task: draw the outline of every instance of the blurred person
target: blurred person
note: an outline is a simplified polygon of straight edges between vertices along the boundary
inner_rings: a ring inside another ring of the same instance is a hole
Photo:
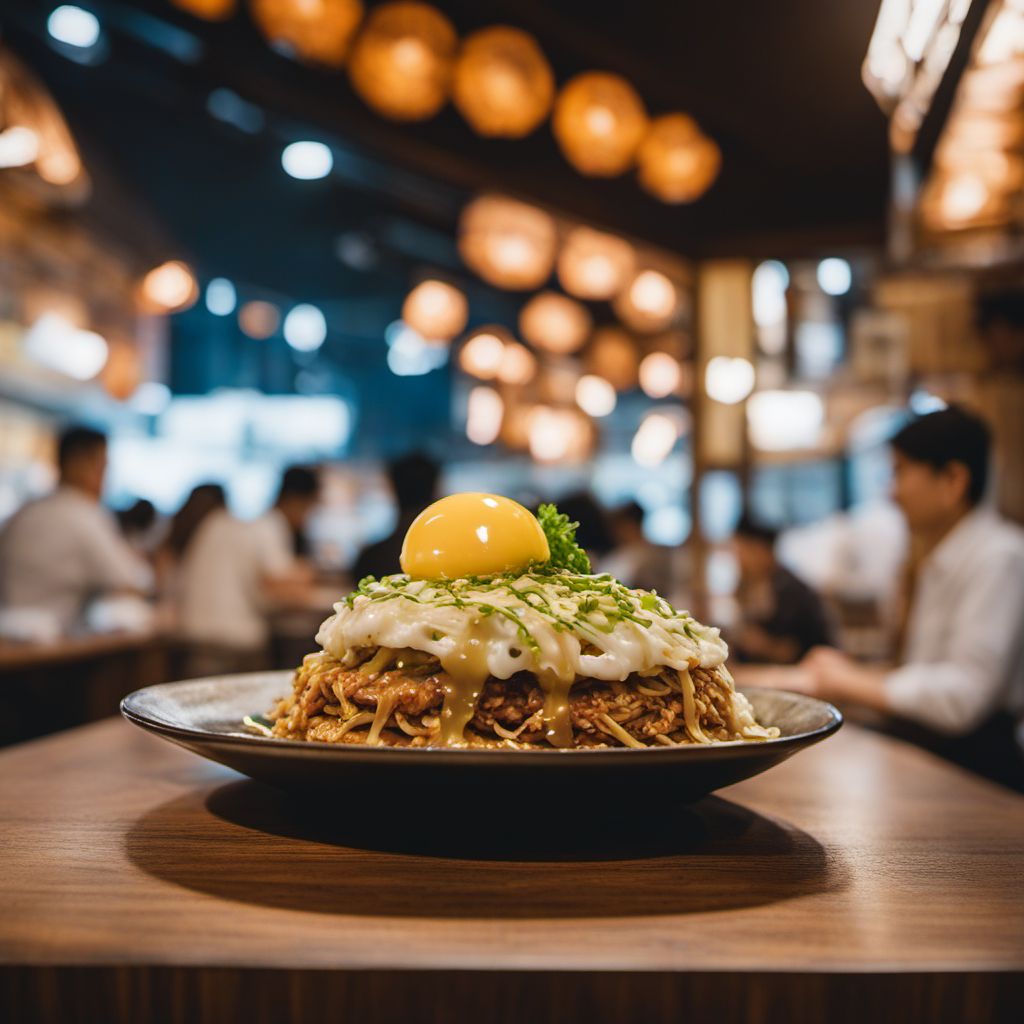
[[[162,595],[174,603],[179,569],[189,545],[202,523],[210,513],[226,507],[225,489],[219,484],[207,482],[194,487],[172,518],[164,539],[154,554],[154,564],[159,589]]]
[[[894,473],[893,496],[907,521],[916,558],[901,661],[895,668],[867,667],[830,648],[815,648],[804,660],[792,687],[891,716],[900,731],[943,755],[985,775],[1024,791],[1021,714],[1024,709],[1024,533],[981,504],[987,483],[991,444],[990,432],[981,418],[952,406],[913,420],[891,439]]]
[[[591,558],[591,562],[596,564],[612,550],[614,543],[608,517],[604,509],[589,492],[580,490],[564,496],[557,502],[559,511],[568,516],[569,520],[579,524],[576,533],[576,540]]]
[[[130,506],[115,513],[122,534],[134,550],[143,555],[147,555],[152,550],[158,519],[156,509],[152,502],[146,499],[139,498]]]
[[[729,641],[730,652],[741,661],[777,664],[794,664],[814,647],[831,643],[831,628],[823,601],[811,587],[781,564],[776,555],[778,532],[744,513],[735,529],[731,545],[740,571],[738,598],[742,617],[739,626],[730,632]]]
[[[414,518],[437,497],[436,491],[441,469],[437,462],[424,453],[409,453],[388,464],[388,476],[398,509],[397,525],[388,536],[363,548],[353,564],[352,577],[357,581],[369,575],[379,577],[400,572],[400,555],[405,535]]]
[[[184,548],[177,596],[179,633],[189,647],[186,672],[193,675],[266,668],[270,633],[269,614],[278,608],[301,607],[310,599],[315,577],[312,566],[294,555],[294,536],[303,526],[319,500],[319,475],[313,468],[296,466],[285,470],[273,508],[255,521],[239,521],[225,508],[209,509]],[[205,501],[218,497],[211,491]]]
[[[601,570],[609,573],[630,587],[656,591],[665,598],[672,595],[675,584],[674,575],[675,549],[649,542],[643,531],[645,513],[642,506],[634,500],[615,508],[608,517],[609,529],[614,546],[600,564]]]
[[[101,499],[107,463],[107,438],[102,432],[86,427],[70,427],[61,434],[58,443],[58,486],[51,494],[27,504],[8,521],[0,535],[0,604],[7,613],[18,612],[35,616],[44,632],[68,633],[85,628],[90,608],[98,599],[148,594],[152,584],[152,572],[121,534],[115,516],[102,506]]]

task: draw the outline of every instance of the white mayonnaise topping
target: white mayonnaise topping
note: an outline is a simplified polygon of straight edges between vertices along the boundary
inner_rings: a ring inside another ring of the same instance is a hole
[[[491,676],[505,680],[520,670],[567,680],[582,677],[622,681],[632,673],[649,673],[665,665],[679,670],[697,667],[711,668],[724,663],[728,650],[717,629],[701,625],[684,612],[677,612],[658,595],[625,587],[607,575],[591,576],[558,571],[506,577],[488,577],[441,581],[411,580],[402,574],[363,584],[355,594],[335,605],[335,613],[322,624],[316,639],[327,653],[353,664],[357,649],[371,647],[409,648],[430,653],[447,662],[470,644],[481,646]]]

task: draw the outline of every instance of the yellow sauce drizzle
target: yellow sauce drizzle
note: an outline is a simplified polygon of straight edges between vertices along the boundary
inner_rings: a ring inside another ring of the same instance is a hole
[[[488,677],[487,648],[481,637],[480,620],[473,620],[467,639],[452,652],[440,658],[441,664],[450,680],[444,684],[445,696],[440,722],[440,738],[443,746],[459,745],[465,742],[465,729],[474,714],[477,702]]]
[[[571,723],[569,693],[574,681],[574,676],[563,677],[550,669],[538,674],[538,681],[545,694],[545,699],[542,716],[546,739],[555,747],[573,747],[573,732]]]

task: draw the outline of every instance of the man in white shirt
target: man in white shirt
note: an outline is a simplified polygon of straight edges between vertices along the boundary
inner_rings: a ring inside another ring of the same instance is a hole
[[[179,596],[179,632],[193,650],[188,674],[196,674],[264,667],[269,636],[268,612],[277,607],[302,604],[309,595],[314,576],[309,566],[295,555],[297,540],[319,496],[319,478],[313,469],[293,466],[285,472],[275,506],[260,518],[249,522],[238,520],[225,510],[214,511],[204,521],[189,545],[181,568]]]
[[[10,518],[0,535],[0,606],[9,611],[35,612],[46,616],[61,633],[82,629],[88,607],[94,599],[118,595],[147,593],[153,584],[151,570],[124,539],[113,516],[100,503],[107,461],[107,441],[101,432],[77,426],[62,433],[58,446],[59,486],[51,495],[27,504]]]
[[[953,407],[914,420],[893,437],[894,469],[893,496],[907,520],[918,564],[901,665],[887,669],[862,666],[832,648],[816,648],[806,656],[793,686],[829,699],[865,706],[922,727],[920,736],[939,752],[1003,782],[1024,790],[1024,756],[1021,751],[1019,725],[1024,706],[1024,532],[980,505],[985,490],[990,451],[989,429],[974,415]]]

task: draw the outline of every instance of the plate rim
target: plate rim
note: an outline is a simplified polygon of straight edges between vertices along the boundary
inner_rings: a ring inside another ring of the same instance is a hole
[[[825,710],[829,720],[813,730],[756,742],[739,740],[702,744],[646,747],[642,750],[622,747],[576,749],[490,750],[483,748],[407,747],[369,747],[362,744],[339,744],[230,733],[211,732],[181,725],[143,713],[137,706],[139,699],[150,693],[198,683],[263,678],[280,675],[283,681],[292,675],[292,670],[245,672],[166,682],[140,688],[125,696],[118,705],[122,716],[133,725],[178,743],[227,746],[251,751],[286,752],[294,756],[359,760],[367,757],[414,760],[466,759],[483,763],[496,755],[515,756],[519,763],[562,760],[568,756],[578,762],[643,753],[648,759],[713,758],[740,751],[783,752],[793,747],[801,747],[816,743],[834,734],[844,723],[843,713],[833,703],[805,694],[773,688],[755,688],[758,692],[782,694],[819,705]]]

